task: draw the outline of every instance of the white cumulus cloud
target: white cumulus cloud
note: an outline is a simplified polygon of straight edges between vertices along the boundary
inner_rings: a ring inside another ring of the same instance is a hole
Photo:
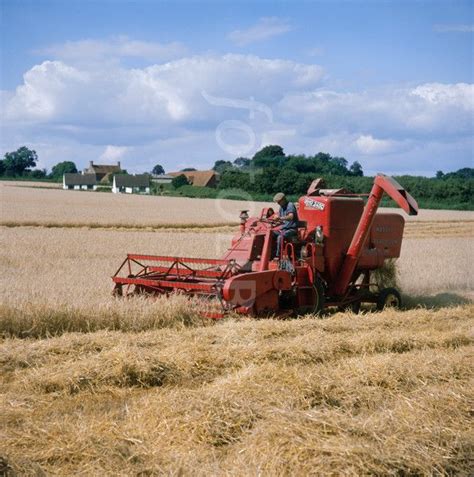
[[[128,147],[122,146],[107,145],[103,153],[99,156],[99,160],[106,163],[114,163],[121,159],[129,149]]]
[[[14,91],[1,91],[2,117],[1,151],[6,152],[27,143],[37,150],[44,166],[49,167],[62,160],[75,160],[80,168],[89,160],[121,161],[130,172],[150,170],[154,163],[162,163],[168,171],[184,166],[209,167],[218,159],[233,159],[217,140],[219,127],[232,124],[236,132],[230,139],[239,146],[250,144],[245,153],[248,157],[265,144],[278,141],[291,153],[311,154],[321,151],[344,156],[350,161],[359,160],[367,171],[435,171],[464,167],[472,157],[473,144],[474,86],[470,84],[425,83],[407,87],[387,87],[364,91],[348,91],[321,87],[326,78],[322,66],[281,59],[268,59],[250,55],[224,54],[190,56],[141,67],[130,68],[117,63],[90,61],[48,60],[34,66],[24,74],[23,81]]]
[[[336,132],[355,133],[377,137],[412,137],[428,136],[438,133],[443,137],[471,134],[472,130],[472,116],[474,112],[473,96],[474,92],[474,85],[465,83],[451,84],[427,83],[414,88],[386,89],[357,92],[342,92],[330,90],[324,90],[290,93],[283,98],[278,106],[279,113],[288,121],[300,122],[305,133],[322,135]]]
[[[355,142],[358,149],[361,153],[370,155],[375,154],[380,154],[388,152],[393,148],[393,142],[389,140],[377,139],[370,135],[363,135],[359,136]]]
[[[202,97],[202,90],[214,95],[235,98],[249,98],[256,95],[260,100],[272,103],[282,98],[286,91],[317,86],[323,75],[323,69],[316,65],[301,64],[286,60],[269,60],[250,55],[227,54],[220,56],[195,56],[142,68],[129,69],[118,67],[101,69],[72,67],[60,61],[46,61],[34,67],[24,75],[24,84],[18,87],[6,104],[7,118],[18,120],[33,118],[40,122],[61,122],[78,125],[137,124],[166,124],[209,119],[226,112],[210,105]]]
[[[59,61],[46,61],[41,64],[35,66],[24,74],[24,83],[17,88],[15,93],[6,103],[5,110],[7,118],[19,118],[26,119],[47,120],[59,115],[64,110],[72,105],[70,95],[71,90],[77,91],[89,82],[89,76],[86,72],[80,71]]]
[[[474,85],[465,83],[451,84],[427,83],[414,88],[411,92],[412,95],[417,96],[435,105],[440,105],[458,107],[470,111],[474,111]]]

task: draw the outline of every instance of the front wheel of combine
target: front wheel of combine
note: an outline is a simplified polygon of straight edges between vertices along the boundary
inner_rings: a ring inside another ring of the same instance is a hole
[[[351,312],[355,314],[359,314],[361,307],[361,302],[362,301],[358,300],[347,305],[341,306],[338,307],[338,311],[341,312]]]
[[[383,310],[387,308],[401,308],[401,296],[397,289],[393,288],[383,288],[378,295],[376,305],[379,311]]]
[[[316,279],[312,287],[312,304],[307,306],[302,306],[298,307],[295,311],[299,316],[307,314],[311,314],[319,316],[322,312],[324,308],[325,302],[325,298],[324,287],[322,283],[319,279]]]

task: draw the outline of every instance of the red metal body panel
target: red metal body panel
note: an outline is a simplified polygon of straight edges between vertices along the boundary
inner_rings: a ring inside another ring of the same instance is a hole
[[[223,299],[236,306],[252,308],[256,314],[264,312],[278,312],[278,290],[289,290],[291,287],[291,277],[290,273],[280,270],[269,270],[264,271],[245,273],[229,278],[225,283],[222,292]]]
[[[330,294],[342,295],[346,292],[347,288],[355,269],[370,230],[377,210],[383,194],[383,189],[375,182],[365,208],[344,259],[343,264],[337,277],[332,283],[330,287]]]
[[[416,201],[392,178],[380,174],[376,177],[367,203],[352,240],[337,278],[329,288],[330,292],[337,296],[341,296],[345,294],[349,284],[357,267],[357,263],[361,255],[374,222],[376,213],[383,195],[385,191],[401,207],[410,215],[416,215],[418,211],[418,207]],[[398,238],[401,242],[401,237],[394,235],[395,231],[390,230],[386,233],[395,240]],[[400,232],[403,233],[403,227]]]
[[[375,216],[374,222],[371,228],[369,238],[365,247],[371,249],[375,248],[382,251],[385,258],[397,258],[400,256],[405,220],[402,215],[395,213],[377,213]]]
[[[306,236],[309,237],[315,230],[317,226],[321,226],[324,234],[324,249],[323,253],[325,266],[324,270],[320,270],[324,278],[327,282],[331,282],[335,280],[341,266],[345,253],[349,246],[364,208],[364,201],[360,198],[352,198],[333,196],[326,197],[320,196],[305,196],[300,198],[298,213],[300,220],[307,221],[307,231]]]

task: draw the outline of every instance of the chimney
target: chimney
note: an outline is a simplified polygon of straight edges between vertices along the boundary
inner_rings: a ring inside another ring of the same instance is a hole
[[[117,161],[117,165],[120,169],[121,168],[121,164],[120,161]]]
[[[89,161],[89,168],[92,168],[93,166],[93,161]]]

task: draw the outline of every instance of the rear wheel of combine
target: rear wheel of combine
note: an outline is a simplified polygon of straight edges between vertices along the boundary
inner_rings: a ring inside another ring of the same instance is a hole
[[[393,288],[383,288],[380,292],[377,298],[376,306],[378,311],[388,308],[401,308],[401,298],[400,294],[397,289]]]

